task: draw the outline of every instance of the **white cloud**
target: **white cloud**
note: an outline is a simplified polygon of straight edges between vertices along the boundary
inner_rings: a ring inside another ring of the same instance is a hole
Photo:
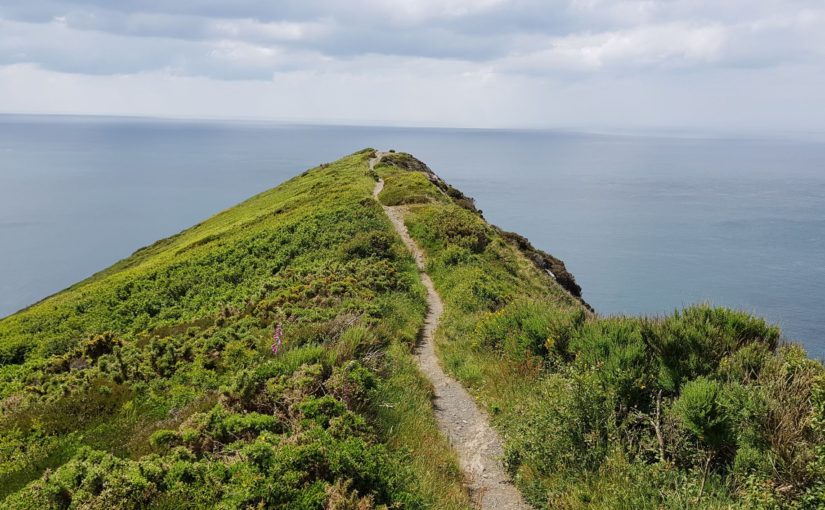
[[[507,5],[507,0],[377,0],[367,1],[365,7],[381,12],[396,22],[407,24],[420,23],[428,20],[444,18],[457,18],[489,12],[495,8]]]
[[[565,37],[545,39],[538,48],[523,54],[515,54],[500,60],[498,67],[505,71],[509,70],[530,73],[538,73],[546,71],[599,71],[606,68],[635,70],[641,67],[659,66],[683,68],[689,66],[716,62],[722,58],[727,36],[725,28],[717,25],[701,26],[689,26],[673,23],[665,25],[643,27],[629,30],[605,32],[593,34],[577,34]]]
[[[236,19],[218,20],[211,22],[209,33],[221,37],[229,37],[237,39],[246,39],[270,41],[291,41],[295,42],[313,40],[330,34],[333,30],[332,22],[326,21],[300,22],[261,22],[257,20],[248,19]]]
[[[592,122],[628,121],[618,105],[595,114],[589,108],[606,100],[635,107],[634,122],[690,123],[709,103],[715,120],[733,125],[747,124],[761,112],[771,112],[773,123],[791,126],[825,124],[810,112],[822,95],[811,84],[821,84],[825,73],[825,7],[820,0],[441,0],[288,0],[272,1],[176,0],[0,0],[0,111],[44,111],[221,116],[257,116],[320,119],[328,112],[328,118],[489,125],[558,125],[588,119]],[[796,91],[792,99],[769,93],[767,83]],[[391,109],[375,107],[376,99],[393,103]],[[40,83],[60,83],[45,91]]]

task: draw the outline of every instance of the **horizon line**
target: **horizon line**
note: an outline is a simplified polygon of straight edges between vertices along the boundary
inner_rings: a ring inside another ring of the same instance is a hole
[[[379,120],[330,119],[280,119],[267,117],[190,115],[171,115],[120,113],[32,112],[16,112],[0,111],[0,117],[26,117],[79,118],[167,121],[216,123],[220,122],[227,123],[314,127],[369,128],[406,129],[410,130],[425,129],[452,131],[511,132],[547,132],[599,136],[665,138],[702,139],[760,139],[814,141],[825,142],[825,130],[774,130],[751,128],[677,126],[669,125],[629,126],[631,125],[589,127],[572,125],[568,126],[467,126],[412,122]]]

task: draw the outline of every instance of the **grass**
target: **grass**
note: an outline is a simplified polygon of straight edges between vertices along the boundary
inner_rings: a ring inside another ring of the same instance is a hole
[[[456,199],[451,203],[438,199],[407,206],[405,221],[412,237],[426,251],[427,269],[447,307],[436,336],[437,349],[446,369],[469,388],[504,437],[507,465],[526,498],[538,508],[588,509],[639,508],[817,508],[825,506],[825,383],[825,369],[797,346],[781,344],[779,329],[745,313],[703,305],[693,306],[667,317],[598,317],[570,292],[578,293],[574,280],[556,281],[543,270],[548,264],[563,267],[561,261],[537,252],[524,238],[495,229]],[[378,171],[387,182],[408,171],[406,162],[402,167],[385,166]]]
[[[429,405],[430,390],[415,372],[410,350],[424,315],[425,301],[415,267],[371,193],[375,181],[366,168],[371,149],[310,170],[168,239],[161,240],[103,271],[0,322],[0,496],[3,508],[231,508],[255,506],[313,508],[349,503],[414,508],[469,508],[455,457],[438,433]],[[273,327],[283,324],[284,346],[276,355],[271,352]]]
[[[383,204],[393,206],[407,204],[425,203],[433,201],[444,201],[445,198],[436,187],[433,186],[425,174],[420,172],[394,172],[388,174],[385,180],[385,185],[379,197]]]

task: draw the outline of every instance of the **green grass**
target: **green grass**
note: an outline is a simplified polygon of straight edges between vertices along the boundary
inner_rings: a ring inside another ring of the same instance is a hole
[[[529,247],[520,252],[518,238],[508,237],[459,204],[432,200],[407,207],[405,220],[412,237],[425,249],[428,271],[447,306],[437,336],[437,349],[446,369],[466,385],[488,411],[505,440],[506,463],[526,498],[538,508],[568,509],[797,508],[825,508],[825,370],[819,362],[807,358],[801,347],[781,345],[779,329],[747,314],[706,305],[693,306],[667,317],[596,317],[534,263]],[[386,166],[378,172],[388,182],[406,170]]]
[[[446,197],[435,187],[431,183],[425,174],[420,172],[411,172],[397,172],[387,173],[384,188],[379,197],[383,204],[393,206],[406,204],[425,203],[433,201],[446,201]],[[380,165],[378,171],[381,171]]]
[[[371,193],[375,181],[367,170],[369,149],[330,164],[317,167],[168,239],[161,240],[103,271],[0,322],[0,497],[3,508],[227,508],[250,507],[319,508],[330,505],[369,504],[408,508],[469,508],[455,457],[437,431],[429,405],[430,390],[415,371],[410,351],[426,307],[415,267]],[[270,352],[273,326],[283,323],[284,346],[277,355]]]

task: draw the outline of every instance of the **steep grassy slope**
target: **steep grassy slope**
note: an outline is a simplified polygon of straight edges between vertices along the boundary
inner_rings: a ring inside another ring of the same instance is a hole
[[[597,317],[575,295],[579,288],[560,262],[532,248],[522,237],[491,228],[476,211],[471,201],[433,176],[424,165],[403,154],[375,168],[387,184],[379,198],[393,204],[410,204],[404,220],[412,236],[427,251],[427,269],[447,307],[436,338],[444,366],[476,394],[505,438],[506,460],[525,496],[537,507],[559,509],[600,508],[654,509],[709,508],[825,508],[825,369],[796,346],[779,344],[779,329],[747,314],[703,305],[692,307],[665,318]]]
[[[430,410],[429,389],[416,370],[409,353],[424,316],[425,303],[414,266],[378,204],[370,197],[375,178],[367,173],[368,150],[309,171],[181,233],[143,249],[105,271],[0,322],[0,496],[2,508],[209,508],[213,507],[358,508],[384,505],[407,508],[467,508],[467,502],[455,460],[437,432]],[[275,325],[283,324],[283,347],[272,353]]]
[[[424,318],[425,302],[415,267],[371,193],[376,180],[367,165],[371,150],[314,169],[186,231],[141,250],[119,264],[0,322],[0,499],[1,508],[373,508],[468,508],[453,454],[438,433],[430,411],[430,389],[417,372],[410,350]],[[427,269],[446,305],[436,338],[445,368],[472,390],[504,436],[507,465],[526,497],[539,508],[825,508],[825,370],[796,346],[781,345],[779,329],[747,314],[701,305],[661,318],[599,318],[580,298],[580,289],[561,261],[530,246],[526,240],[485,223],[470,198],[446,184],[410,155],[394,154],[375,168],[386,183],[379,200],[406,207],[405,220],[411,235],[427,253]],[[274,327],[283,325],[284,346],[272,353]]]

